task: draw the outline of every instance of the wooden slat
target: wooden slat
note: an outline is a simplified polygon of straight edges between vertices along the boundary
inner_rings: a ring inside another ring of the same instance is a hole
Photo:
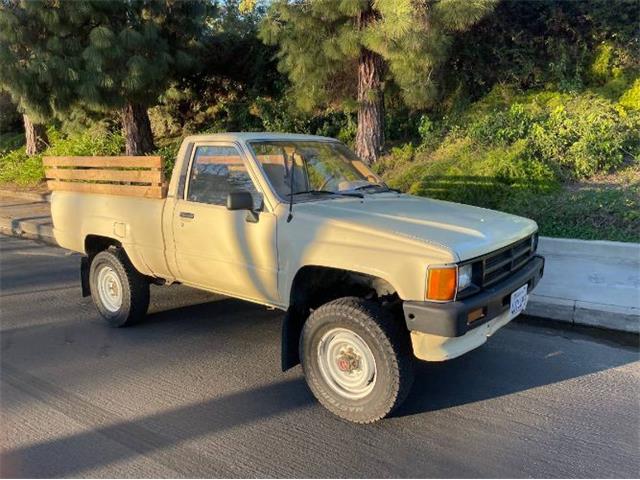
[[[231,165],[242,164],[242,158],[238,155],[199,155],[197,158],[197,163],[202,164],[212,164]],[[284,157],[281,155],[258,155],[257,158],[260,163],[267,164],[275,164],[284,165]]]
[[[211,156],[201,155],[197,157],[196,162],[199,164],[210,164],[233,165],[242,165],[243,161],[239,155],[225,156],[220,155],[218,156]]]
[[[45,173],[47,179],[70,180],[107,181],[149,183],[160,185],[163,182],[161,170],[116,170],[94,169],[70,169],[48,168]]]
[[[150,198],[164,198],[167,190],[162,169],[163,163],[161,156],[60,156],[58,157],[44,157],[43,162],[48,185],[51,190],[56,190],[117,195],[126,195]],[[147,183],[151,185],[129,185],[132,183]]]
[[[354,160],[350,163],[366,178],[368,178],[372,176],[375,176],[369,167],[365,165],[362,161],[358,160]]]
[[[100,168],[109,167],[132,168],[162,168],[162,157],[158,156],[57,156],[55,157],[43,157],[43,163],[45,167],[96,167]]]
[[[284,156],[280,154],[268,154],[266,155],[257,155],[257,157],[258,161],[262,164],[269,164],[284,165]]]
[[[166,197],[166,185],[162,186],[138,186],[128,185],[106,184],[89,183],[65,182],[51,180],[46,183],[51,191],[71,191],[75,192],[132,196],[136,196],[148,198],[155,198],[160,199]]]

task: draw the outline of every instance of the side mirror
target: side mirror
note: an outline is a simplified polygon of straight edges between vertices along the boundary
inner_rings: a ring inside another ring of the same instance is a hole
[[[245,191],[235,191],[229,193],[227,197],[227,203],[226,205],[228,210],[253,210],[253,197],[249,192]]]
[[[246,217],[246,221],[250,223],[257,223],[259,220],[259,212],[254,209],[254,205],[253,196],[248,191],[237,191],[233,192],[230,192],[227,197],[227,210],[248,210]]]

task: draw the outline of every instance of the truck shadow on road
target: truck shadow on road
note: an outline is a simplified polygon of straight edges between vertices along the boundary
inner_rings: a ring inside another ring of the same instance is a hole
[[[555,384],[629,364],[638,360],[637,347],[628,347],[622,350],[604,348],[587,335],[581,335],[561,327],[549,329],[515,321],[499,332],[483,346],[459,358],[444,362],[416,362],[416,381],[408,399],[394,415],[401,417],[437,411],[472,403],[479,402]]]
[[[131,420],[117,420],[119,416],[53,384],[5,364],[2,368],[3,381],[16,389],[44,400],[56,411],[90,429],[85,431],[0,452],[0,474],[3,478],[14,477],[42,477],[73,476],[85,471],[141,455],[145,456],[162,452],[152,460],[183,476],[193,476],[195,472],[216,472],[216,476],[232,476],[232,470],[211,451],[211,456],[201,451],[196,452],[180,444],[185,441],[225,431],[243,425],[249,425],[276,415],[310,405],[313,401],[300,378],[282,381],[269,385],[223,396],[199,403],[192,404]]]

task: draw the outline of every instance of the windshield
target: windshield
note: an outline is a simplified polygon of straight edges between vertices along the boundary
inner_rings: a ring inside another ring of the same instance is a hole
[[[351,194],[379,187],[386,188],[380,179],[344,145],[338,142],[306,140],[302,141],[262,141],[248,142],[256,159],[261,165],[272,186],[281,198],[288,199],[291,193],[297,196],[309,196],[321,194]]]

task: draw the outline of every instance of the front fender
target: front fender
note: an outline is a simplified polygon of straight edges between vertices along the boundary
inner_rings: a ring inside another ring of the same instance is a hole
[[[279,285],[281,298],[285,301],[290,298],[290,292],[295,276],[300,269],[306,266],[319,266],[345,270],[380,278],[392,285],[402,300],[424,300],[427,266],[433,263],[444,264],[458,261],[455,253],[443,246],[435,244],[398,232],[391,232],[362,225],[352,222],[340,221],[311,214],[300,210],[294,214],[294,220],[288,223],[280,217],[278,223],[278,255],[280,278]]]

